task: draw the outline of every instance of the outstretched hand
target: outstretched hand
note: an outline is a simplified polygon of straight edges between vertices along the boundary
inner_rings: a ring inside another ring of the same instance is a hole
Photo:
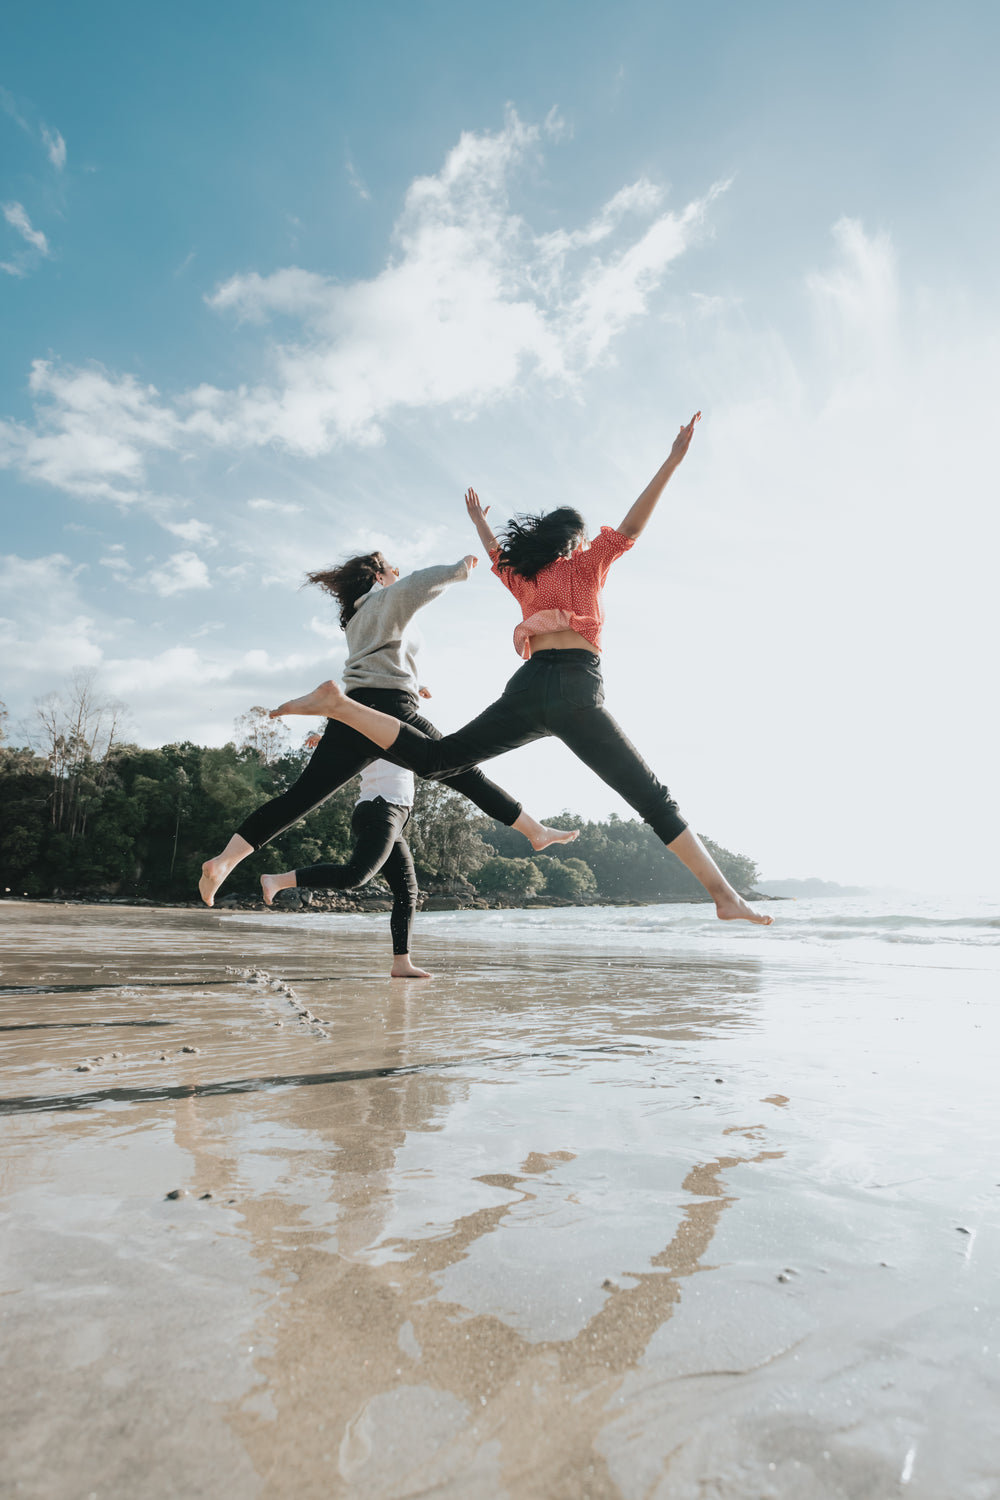
[[[465,501],[468,514],[474,525],[478,526],[479,520],[485,520],[491,506],[483,507],[475,491],[470,487],[465,494]]]
[[[695,425],[701,419],[701,414],[698,410],[687,425],[682,425],[671,449],[670,458],[677,464],[683,459],[687,452],[691,442]]]
[[[475,527],[481,542],[490,555],[497,546],[497,540],[490,527],[487,518],[490,507],[483,507],[480,502],[475,490],[470,487],[465,494],[465,500],[467,512]]]

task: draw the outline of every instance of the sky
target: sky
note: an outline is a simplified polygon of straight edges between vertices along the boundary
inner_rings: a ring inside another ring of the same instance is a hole
[[[996,890],[997,377],[1000,373],[998,7],[989,3],[672,3],[511,0],[502,10],[432,0],[151,7],[95,2],[24,7],[10,18],[0,73],[0,496],[0,692],[19,740],[31,731],[33,703],[87,667],[104,693],[129,705],[129,735],[142,744],[226,742],[238,715],[337,676],[345,651],[332,603],[301,583],[306,571],[378,546],[405,571],[478,550],[461,498],[473,484],[495,520],[573,503],[593,527],[618,524],[696,408],[704,419],[648,530],[608,581],[604,660],[608,706],[700,831],[757,861],[764,873],[985,895]],[[515,604],[484,566],[420,616],[431,717],[449,731],[493,700],[514,668]],[[491,773],[539,815],[631,813],[554,740],[494,761]]]

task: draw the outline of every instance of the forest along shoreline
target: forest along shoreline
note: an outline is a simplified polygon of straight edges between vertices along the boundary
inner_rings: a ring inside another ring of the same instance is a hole
[[[284,793],[300,775],[310,751],[288,745],[288,731],[258,706],[236,720],[233,740],[221,747],[179,743],[150,749],[119,738],[127,710],[96,696],[92,674],[77,672],[65,692],[41,698],[23,743],[11,745],[2,704],[0,715],[0,897],[67,900],[96,904],[194,906],[202,863],[258,805]],[[569,811],[544,817],[551,826],[578,829],[577,840],[535,853],[520,834],[483,816],[466,799],[436,781],[419,781],[407,833],[426,910],[579,905],[639,905],[706,900],[703,888],[648,827],[637,819],[586,820]],[[351,820],[359,785],[355,777],[302,820],[241,864],[220,892],[216,908],[260,909],[260,875],[323,863],[345,864],[352,850]],[[278,910],[363,911],[384,909],[383,888],[377,878],[359,893],[282,892]],[[756,862],[701,834],[727,880],[746,898],[760,900]]]
[[[420,891],[418,910],[427,912],[469,910],[550,909],[581,907],[638,907],[668,904],[714,904],[707,895],[676,895],[644,900],[601,896],[570,898],[543,895],[523,897],[500,895],[487,900],[473,890],[466,892]],[[350,894],[293,889],[279,893],[269,909],[260,898],[248,894],[220,896],[213,905],[212,911],[276,912],[280,914],[321,913],[363,914],[390,911],[393,903],[390,896],[379,892]],[[47,904],[57,906],[95,906],[132,907],[172,910],[208,910],[201,900],[159,899],[141,896],[75,895],[34,896],[14,895],[10,891],[0,894],[0,902],[7,904]],[[768,894],[753,890],[742,893],[749,899],[758,902],[794,900],[789,896]]]

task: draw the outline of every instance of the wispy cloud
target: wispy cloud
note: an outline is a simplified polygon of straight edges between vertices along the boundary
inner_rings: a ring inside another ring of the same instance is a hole
[[[351,186],[362,200],[367,202],[371,200],[371,193],[358,173],[349,154],[345,160],[345,169]]]
[[[303,506],[290,502],[277,502],[269,499],[260,498],[247,501],[248,508],[253,511],[264,512],[287,515],[300,513]]]
[[[124,580],[132,574],[133,569],[124,554],[124,544],[111,544],[106,555],[99,559],[100,566],[104,567],[114,574],[117,579]]]
[[[543,123],[543,129],[550,138],[557,141],[568,137],[571,138],[573,133],[571,128],[560,113],[558,107],[554,105],[547,114]]]
[[[384,421],[395,409],[448,407],[474,411],[519,389],[531,377],[567,386],[599,360],[628,322],[640,317],[669,266],[697,238],[711,194],[677,212],[659,212],[645,231],[624,246],[610,245],[604,259],[593,251],[600,242],[611,241],[627,215],[655,213],[662,193],[643,179],[616,195],[585,230],[535,236],[508,204],[509,179],[527,154],[537,151],[540,132],[511,111],[501,132],[463,135],[438,174],[413,181],[394,233],[396,253],[373,279],[347,285],[295,266],[262,276],[252,271],[232,278],[209,297],[210,306],[248,322],[290,317],[304,327],[305,340],[272,347],[276,382],[249,392],[236,403],[215,391],[204,413],[205,430],[225,441],[247,444],[278,441],[293,451],[317,455],[339,444],[379,442]]]
[[[12,201],[2,205],[2,211],[7,222],[35,249],[42,255],[47,257],[50,253],[48,242],[44,232],[34,229],[26,211],[20,202]]]
[[[140,498],[146,457],[151,450],[172,448],[178,443],[181,426],[176,416],[160,402],[155,388],[141,385],[130,376],[114,378],[97,368],[64,372],[46,360],[34,362],[28,387],[37,402],[35,425],[0,421],[0,466],[15,466],[29,479],[42,481],[75,495],[129,502]]]
[[[651,297],[675,261],[697,240],[716,188],[676,211],[663,209],[663,189],[644,178],[619,190],[584,227],[536,234],[509,205],[510,182],[527,157],[537,154],[542,133],[509,110],[502,130],[463,134],[437,173],[413,180],[394,230],[392,254],[376,276],[350,283],[296,266],[232,276],[206,300],[215,312],[265,326],[280,318],[294,324],[298,335],[270,340],[261,353],[270,373],[256,384],[225,390],[203,384],[169,401],[130,378],[36,363],[31,386],[41,405],[34,427],[0,423],[0,462],[76,494],[131,501],[141,493],[147,459],[157,450],[190,449],[199,441],[241,452],[273,443],[296,455],[318,456],[339,446],[380,443],[386,421],[405,410],[450,410],[461,417],[541,382],[568,391],[588,369],[607,358],[616,337],[647,313]],[[558,135],[557,117],[549,116],[548,134]]]
[[[56,129],[51,130],[43,124],[41,128],[41,133],[50,161],[57,171],[62,171],[65,166],[67,155],[66,143],[60,132]]]
[[[145,577],[145,582],[157,593],[163,597],[168,597],[180,592],[211,587],[207,566],[194,551],[182,551],[172,555],[162,567],[150,571]]]
[[[38,691],[38,674],[57,673],[61,678],[72,665],[96,666],[102,658],[102,632],[78,594],[77,580],[82,568],[63,554],[58,553],[36,558],[23,558],[15,554],[0,556],[0,595],[4,600],[4,614],[0,618],[0,646],[8,679],[34,680],[34,691]]]
[[[884,355],[895,342],[898,328],[899,293],[896,257],[891,241],[885,233],[869,235],[859,220],[843,217],[833,226],[833,235],[839,254],[837,263],[825,271],[810,274],[805,281],[831,352],[868,364],[874,355]]]
[[[32,134],[31,127],[21,112],[13,95],[5,88],[0,85],[0,108],[27,134]]]
[[[170,533],[193,545],[203,545],[216,546],[217,542],[212,527],[204,522],[193,518],[180,521],[168,520],[160,517],[160,524]]]

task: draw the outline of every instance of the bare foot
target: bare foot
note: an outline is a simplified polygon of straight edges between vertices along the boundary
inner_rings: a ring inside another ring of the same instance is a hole
[[[395,957],[389,977],[396,978],[429,978],[433,977],[430,973],[413,965],[407,954]]]
[[[540,832],[537,836],[529,838],[533,848],[538,851],[552,844],[565,844],[574,841],[578,838],[579,830],[563,830],[543,825],[539,825]]]
[[[268,907],[272,907],[274,896],[281,890],[292,887],[296,884],[294,872],[276,875],[262,874],[260,880],[264,904]]]
[[[229,873],[230,866],[217,857],[203,863],[201,876],[199,882],[199,892],[204,903],[209,907],[214,906],[214,897],[217,891]]]
[[[554,843],[564,844],[574,841],[578,836],[578,830],[562,830],[543,825],[529,814],[522,812],[511,826],[526,837],[536,852]]]
[[[336,710],[345,700],[346,696],[338,684],[332,680],[328,680],[309,693],[301,697],[289,700],[269,713],[269,718],[275,718],[285,715],[304,715],[309,716],[318,714],[328,718],[333,717]]]
[[[717,915],[720,920],[734,920],[743,919],[759,925],[772,925],[774,919],[770,916],[756,912],[741,896],[736,895],[732,897],[724,897],[716,901],[716,907]]]

